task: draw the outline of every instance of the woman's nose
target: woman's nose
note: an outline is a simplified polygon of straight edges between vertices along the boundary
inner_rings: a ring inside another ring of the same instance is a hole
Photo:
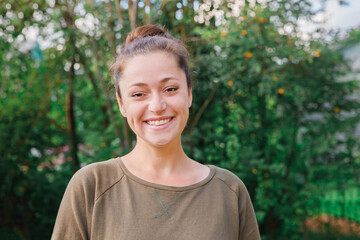
[[[162,98],[159,94],[153,94],[150,100],[149,106],[148,107],[150,111],[155,112],[157,113],[162,111],[165,110],[166,106],[166,105]]]

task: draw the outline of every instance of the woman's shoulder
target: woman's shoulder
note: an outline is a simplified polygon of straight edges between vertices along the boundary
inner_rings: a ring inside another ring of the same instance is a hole
[[[119,165],[120,158],[112,158],[114,159],[105,160],[107,161],[96,162],[86,165],[78,170],[75,174],[74,176],[90,176],[99,177],[105,173],[118,175],[121,170],[120,166]]]
[[[95,199],[115,184],[121,180],[124,174],[119,164],[120,158],[115,158],[105,161],[92,163],[80,169],[74,174],[69,183],[69,187],[84,191],[94,191]]]
[[[219,167],[211,165],[213,166],[210,167],[215,168],[215,172],[214,179],[220,180],[222,182],[231,190],[234,192],[239,196],[241,193],[242,192],[247,191],[246,187],[243,181],[236,175],[232,172],[224,168]]]

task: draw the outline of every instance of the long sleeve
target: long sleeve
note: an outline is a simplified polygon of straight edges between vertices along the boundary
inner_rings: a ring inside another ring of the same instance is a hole
[[[60,205],[51,240],[64,239],[75,240],[81,240],[90,239],[90,231],[92,210],[94,202],[94,187],[93,182],[89,176],[86,176],[84,169],[81,169],[73,176],[68,185]]]
[[[251,200],[245,185],[243,185],[239,195],[239,240],[261,240],[258,226],[255,214]]]

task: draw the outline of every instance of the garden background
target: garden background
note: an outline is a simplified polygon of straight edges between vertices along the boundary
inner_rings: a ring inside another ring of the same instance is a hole
[[[360,164],[359,141],[356,128],[360,121],[359,72],[354,72],[342,54],[360,43],[360,29],[354,29],[340,36],[337,32],[319,28],[305,34],[299,30],[299,20],[311,24],[316,20],[307,0],[203,0],[127,0],[8,0],[0,2],[0,189],[0,239],[49,239],[64,190],[74,172],[85,165],[125,154],[135,145],[135,138],[119,112],[114,95],[110,67],[128,32],[137,26],[150,23],[162,25],[186,43],[191,54],[189,65],[194,83],[194,101],[190,111],[190,119],[183,135],[183,144],[189,156],[205,164],[212,164],[232,170],[246,183],[252,199],[263,239],[360,239]],[[30,35],[36,33],[36,41],[28,41]],[[337,1],[341,5],[347,1]]]

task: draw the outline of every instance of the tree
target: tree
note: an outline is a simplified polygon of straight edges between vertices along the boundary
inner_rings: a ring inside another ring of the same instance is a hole
[[[358,140],[352,136],[353,127],[359,120],[359,101],[350,97],[358,87],[356,80],[338,81],[350,71],[335,46],[343,46],[343,42],[330,43],[312,38],[308,41],[302,40],[296,24],[299,19],[311,18],[310,6],[307,1],[224,1],[220,2],[178,1],[98,1],[86,0],[49,2],[40,0],[29,7],[27,1],[13,1],[1,3],[0,40],[0,81],[0,137],[7,140],[0,143],[2,183],[0,190],[0,237],[5,238],[36,239],[49,238],[61,197],[69,179],[78,167],[124,154],[133,146],[135,139],[118,111],[116,101],[112,94],[110,66],[127,33],[136,26],[151,22],[165,26],[171,33],[185,41],[192,57],[189,63],[194,81],[194,98],[189,121],[183,137],[185,149],[191,157],[205,164],[213,164],[233,170],[244,181],[253,200],[263,238],[272,239],[302,239],[300,227],[304,219],[316,214],[321,194],[351,186],[357,186],[359,171]],[[26,49],[23,45],[30,29],[38,30],[40,47]],[[350,43],[358,42],[358,34],[353,31]]]
[[[295,28],[287,33],[285,29],[290,28],[288,20],[274,21],[274,12],[269,8],[255,6],[244,9],[242,17],[233,19],[217,31],[197,30],[208,40],[207,51],[197,54],[194,60],[197,65],[195,78],[198,82],[195,96],[202,99],[203,104],[194,104],[196,108],[202,110],[202,114],[191,134],[194,157],[230,169],[238,174],[245,182],[255,202],[255,207],[263,236],[267,236],[273,239],[301,239],[300,229],[302,223],[314,210],[315,206],[310,204],[308,200],[321,179],[337,184],[343,182],[343,175],[354,179],[360,167],[353,162],[356,158],[354,150],[359,147],[351,133],[359,119],[359,101],[349,97],[358,87],[357,80],[339,81],[349,70],[340,53],[333,50],[331,45],[316,40],[304,41],[297,37]],[[346,162],[342,156],[345,152],[351,156]],[[349,171],[343,169],[350,164],[353,168]],[[338,137],[340,133],[345,137],[341,141]],[[207,105],[206,112],[201,109],[203,105]]]

